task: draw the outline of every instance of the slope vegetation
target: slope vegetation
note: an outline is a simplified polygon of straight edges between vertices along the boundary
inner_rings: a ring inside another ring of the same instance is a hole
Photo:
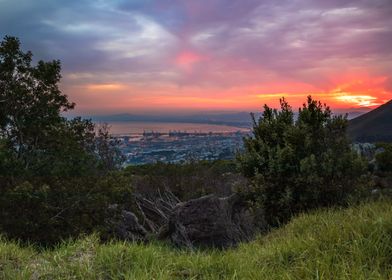
[[[7,279],[392,279],[392,205],[390,201],[369,203],[343,210],[326,210],[299,216],[280,229],[249,243],[227,251],[202,251],[192,252],[174,249],[161,244],[140,245],[115,242],[101,245],[93,235],[75,242],[67,242],[54,250],[40,251],[31,247],[22,247],[15,243],[0,240],[0,279]]]

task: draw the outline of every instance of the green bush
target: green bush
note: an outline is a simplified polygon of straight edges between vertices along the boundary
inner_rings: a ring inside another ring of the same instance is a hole
[[[315,208],[320,207],[345,204],[348,200],[358,189],[361,178],[367,168],[365,162],[351,150],[346,135],[347,119],[341,116],[333,116],[329,108],[314,100],[309,96],[306,103],[299,111],[296,121],[292,109],[284,99],[280,100],[281,107],[280,111],[272,109],[265,105],[263,115],[257,122],[254,118],[253,136],[244,139],[245,147],[245,152],[238,157],[239,164],[244,175],[252,179],[251,187],[242,192],[250,201],[255,203],[264,210],[267,221],[273,225],[287,221],[293,214]]]
[[[108,206],[112,204],[118,204],[124,208],[132,207],[133,203],[132,190],[128,178],[117,172],[104,177],[56,178],[36,178],[16,184],[7,189],[1,188],[0,193],[0,231],[10,238],[47,245],[53,244],[68,238],[75,238],[82,234],[88,234],[94,232],[105,233],[106,229],[105,220]]]
[[[174,193],[177,197],[184,201],[190,199],[199,197],[203,195],[214,193],[222,196],[230,194],[235,183],[245,179],[238,173],[235,161],[221,160],[215,161],[194,161],[182,164],[160,163],[137,166],[128,166],[125,171],[131,178],[136,191],[146,196],[157,196],[161,191],[169,190]]]
[[[375,157],[377,165],[379,171],[388,173],[392,173],[392,144],[388,143],[381,143],[377,145],[377,147],[383,149],[383,151],[379,153],[377,153]]]

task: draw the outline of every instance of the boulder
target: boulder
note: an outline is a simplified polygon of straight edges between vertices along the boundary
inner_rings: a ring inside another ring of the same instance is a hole
[[[111,205],[108,210],[111,215],[107,218],[106,223],[108,227],[107,231],[110,238],[114,238],[119,240],[134,241],[145,241],[147,237],[147,232],[145,228],[139,223],[137,216],[133,213],[129,211],[124,210],[118,211],[117,205]]]
[[[239,242],[243,240],[248,239],[252,236],[255,230],[253,215],[247,208],[245,203],[243,203],[238,195],[232,195],[228,197],[220,198],[214,195],[210,195],[199,198],[177,204],[174,208],[168,222],[167,226],[161,230],[160,237],[170,239],[176,246],[197,247],[206,247],[225,248],[234,246]]]

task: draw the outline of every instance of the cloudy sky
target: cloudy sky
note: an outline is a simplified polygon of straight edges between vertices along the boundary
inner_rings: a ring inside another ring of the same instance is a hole
[[[111,113],[191,112],[202,111],[257,111],[265,102],[274,106],[282,95],[292,104],[299,107],[309,93],[340,110],[375,106],[392,98],[392,0],[386,0],[146,0],[0,0],[0,36],[11,35],[19,37],[25,50],[31,50],[37,60],[61,59],[63,68],[62,90],[77,104],[77,112],[84,114]]]

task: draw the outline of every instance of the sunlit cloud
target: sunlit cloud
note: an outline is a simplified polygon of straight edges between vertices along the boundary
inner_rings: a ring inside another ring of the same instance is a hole
[[[350,105],[362,107],[368,107],[380,105],[383,103],[377,102],[377,97],[364,95],[341,95],[343,96],[338,96],[335,98],[339,101],[345,102],[346,103]]]
[[[71,0],[64,2],[54,1],[2,0],[0,4],[0,35],[15,35],[20,37],[24,49],[33,51],[36,59],[50,60],[59,58],[62,62],[62,90],[78,105],[76,110],[84,115],[94,112],[126,112],[216,110],[257,111],[266,103],[274,107],[279,106],[279,98],[284,97],[295,107],[301,106],[307,95],[311,95],[335,108],[347,110],[365,107],[371,108],[392,98],[392,23],[392,1],[386,0],[343,1],[304,0],[288,1],[230,0],[220,1],[157,0],[115,1]]]
[[[120,84],[88,84],[90,85],[86,85],[86,89],[90,91],[116,91],[121,90],[126,88],[126,85]]]

